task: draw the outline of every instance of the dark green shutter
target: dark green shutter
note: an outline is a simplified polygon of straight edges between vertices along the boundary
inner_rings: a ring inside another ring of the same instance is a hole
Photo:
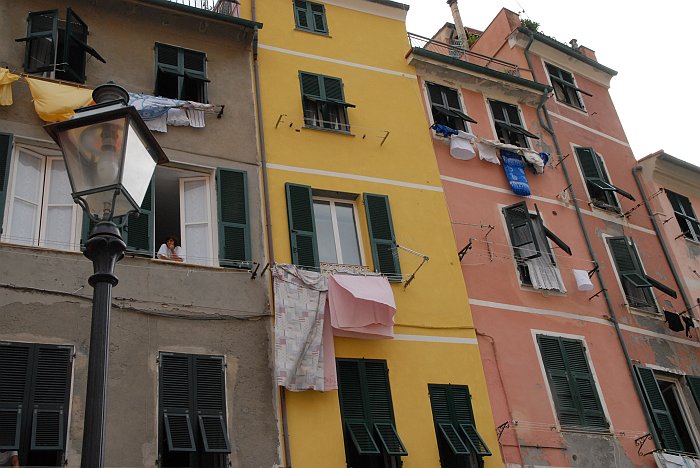
[[[28,345],[19,345],[0,343],[0,376],[2,376],[2,384],[0,384],[0,450],[19,450],[21,422],[23,416],[23,411],[27,412],[25,401],[25,395],[28,391],[27,386],[30,349]]]
[[[388,197],[384,195],[369,194],[365,192],[364,200],[373,257],[374,266],[374,270],[388,276],[389,281],[401,281],[401,273],[396,240],[393,225]]]
[[[28,26],[26,37],[16,41],[26,41],[24,68],[25,73],[40,73],[54,70],[56,59],[56,54],[58,43],[58,10],[50,10],[29,13],[27,20]]]
[[[288,217],[292,258],[292,262],[297,266],[309,268],[319,268],[318,252],[311,187],[302,185],[287,183],[285,187],[287,199]]]
[[[587,179],[603,179],[602,170],[600,163],[595,152],[592,148],[577,147],[576,150],[584,177]]]
[[[385,452],[389,455],[407,456],[408,454],[398,434],[394,424],[393,406],[388,376],[388,369],[385,361],[362,361],[360,366],[364,365],[364,369],[369,415],[374,427],[374,431]]]
[[[640,366],[635,366],[635,372],[645,397],[645,401],[654,421],[657,437],[660,438],[660,446],[664,449],[674,451],[683,451],[683,445],[679,437],[675,424],[661,392],[652,369]]]
[[[503,208],[503,210],[511,242],[516,254],[521,260],[525,260],[541,256],[541,251],[536,238],[532,222],[532,218],[525,202],[520,202]]]
[[[468,421],[468,417],[469,411],[465,414],[464,410],[463,399],[460,397],[460,411],[455,410],[454,400],[450,391],[452,387],[451,385],[443,385],[429,384],[428,388],[433,417],[437,430],[438,434],[442,436],[452,451],[454,455],[469,455],[471,452],[469,444],[460,436],[459,423],[460,417]]]
[[[33,390],[33,421],[31,437],[31,450],[64,450],[68,417],[71,371],[71,348],[39,345],[36,348],[35,368]]]
[[[363,397],[363,388],[360,373],[360,361],[348,360],[337,360],[337,367],[339,386],[339,397],[343,422],[346,431],[360,455],[376,455],[381,453],[370,432],[365,414],[365,405]]]
[[[636,249],[629,238],[623,236],[610,238],[608,240],[619,275],[627,280],[635,287],[641,288],[646,287],[652,287],[651,283],[647,280],[644,272],[638,259]]]
[[[87,46],[88,31],[88,27],[75,13],[70,7],[67,11],[63,53],[63,58],[64,64],[61,68],[63,69],[61,74],[64,79],[81,83],[85,83],[85,71],[86,61],[85,50],[83,45]]]
[[[223,358],[218,356],[194,356],[195,380],[195,402],[201,435],[205,452],[230,453],[230,446],[226,429],[225,414],[225,382]]]
[[[4,229],[3,225],[5,208],[5,201],[7,197],[7,189],[9,177],[10,164],[13,142],[13,135],[8,133],[0,133],[0,234],[2,234]]]
[[[190,398],[192,383],[190,360],[188,356],[175,354],[161,353],[160,358],[160,403],[169,451],[178,452],[196,452],[192,416],[190,412]]]
[[[686,379],[696,404],[700,411],[700,377],[694,376],[686,376]]]
[[[562,338],[561,342],[565,355],[569,373],[575,394],[578,400],[583,420],[583,426],[588,427],[608,428],[608,424],[599,397],[593,376],[590,369],[584,347],[581,341],[564,338]]]
[[[459,426],[466,438],[469,442],[477,455],[482,456],[489,456],[493,455],[478,432],[474,424],[460,424]]]
[[[326,100],[342,103],[344,103],[342,79],[324,76],[322,77],[324,96]]]
[[[154,204],[154,189],[155,177],[153,177],[147,190],[140,208],[141,213],[137,215],[133,213],[128,216],[128,220],[126,224],[122,229],[124,240],[127,246],[127,252],[134,254],[153,257],[153,248],[154,212],[153,208]]]
[[[300,81],[302,93],[303,96],[308,98],[320,100],[324,98],[322,80],[322,76],[314,74],[305,72],[300,72]]]
[[[672,205],[679,226],[686,237],[700,242],[700,226],[689,199],[682,195],[666,190],[667,196]]]
[[[218,211],[219,223],[219,266],[241,266],[241,262],[248,262],[251,258],[250,233],[248,203],[247,193],[248,193],[246,172],[218,168],[217,173]]]

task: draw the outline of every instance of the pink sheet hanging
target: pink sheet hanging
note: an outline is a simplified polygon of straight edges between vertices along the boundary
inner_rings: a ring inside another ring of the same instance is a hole
[[[392,290],[387,278],[379,276],[332,275],[329,280],[328,301],[329,299],[331,325],[335,336],[370,339],[390,339],[394,337],[393,329],[396,306]]]

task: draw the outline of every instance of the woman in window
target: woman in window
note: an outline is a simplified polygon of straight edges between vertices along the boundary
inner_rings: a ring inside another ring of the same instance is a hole
[[[174,236],[170,236],[166,238],[165,243],[161,245],[157,253],[157,259],[181,262],[183,261],[182,247],[176,246],[177,240]]]

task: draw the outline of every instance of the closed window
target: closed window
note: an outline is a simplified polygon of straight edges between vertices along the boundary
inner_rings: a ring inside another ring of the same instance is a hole
[[[665,189],[668,198],[673,208],[675,216],[683,234],[687,238],[695,241],[700,242],[700,223],[695,214],[689,199],[682,195],[666,190]]]
[[[343,85],[341,78],[330,77],[301,71],[299,75],[302,95],[302,101],[305,126],[347,132],[351,131],[346,108],[355,106],[345,101]]]
[[[503,208],[506,223],[511,244],[520,276],[521,284],[532,287],[536,289],[565,291],[562,279],[553,254],[548,243],[547,239],[551,240],[563,251],[569,255],[572,254],[570,247],[545,226],[536,205],[536,214],[530,214],[526,202],[521,202]]]
[[[44,74],[53,78],[81,83],[85,82],[87,55],[92,56],[105,64],[105,60],[88,44],[88,27],[72,9],[68,7],[65,21],[58,18],[58,10],[50,10],[30,13],[27,19],[27,36],[16,41],[26,43],[25,49],[24,72],[31,74]]]
[[[426,82],[429,98],[430,98],[431,110],[434,123],[444,125],[456,130],[467,131],[466,122],[478,123],[462,111],[458,91],[447,87],[428,82]]]
[[[469,468],[483,465],[482,456],[491,456],[491,452],[477,431],[468,386],[459,385],[429,384],[428,387],[430,400],[440,456],[440,465],[444,468]]]
[[[525,129],[522,122],[519,109],[516,105],[494,100],[488,100],[494,121],[497,138],[501,143],[510,144],[520,147],[529,148],[528,137],[538,139],[539,137]]]
[[[655,288],[668,295],[675,298],[678,294],[672,289],[659,282],[645,273],[635,245],[631,238],[622,236],[608,238],[608,242],[625,296],[629,306],[653,312],[658,312],[658,307],[651,289]]]
[[[207,103],[207,82],[206,55],[202,52],[182,48],[164,44],[156,43],[155,47],[156,59],[156,77],[155,94],[160,97],[193,101],[203,103]]]
[[[337,359],[338,389],[341,411],[347,466],[352,467],[377,468],[398,468],[401,464],[400,457],[409,455],[400,438],[396,429],[386,361],[376,360]]]
[[[227,428],[225,380],[225,366],[223,356],[195,355],[162,352],[159,358],[159,467],[202,467],[223,468],[227,466],[227,456],[231,451]]]
[[[334,201],[321,198],[314,198],[314,190],[308,186],[287,183],[286,188],[292,262],[302,268],[318,269],[321,261],[336,259],[335,263],[354,264],[351,262],[361,261],[360,237],[357,230],[356,207],[351,201]],[[390,281],[401,281],[401,275],[396,242],[388,197],[384,195],[364,194],[363,199],[371,244],[375,271],[385,274]],[[347,194],[349,200],[353,200],[357,196]]]
[[[537,339],[552,398],[553,398],[559,423],[563,428],[582,429],[598,431],[606,431],[609,426],[598,393],[588,360],[583,342],[574,339],[544,335],[537,335]]]
[[[324,34],[328,34],[328,29],[327,25],[324,5],[317,3],[301,0],[294,0],[294,10],[296,27],[302,30]]]
[[[586,147],[577,147],[575,150],[578,158],[579,164],[585,180],[587,189],[593,206],[611,211],[620,212],[620,206],[614,194],[615,192],[635,202],[635,198],[631,194],[612,184],[609,177],[602,159],[592,148]]]
[[[18,451],[20,466],[63,466],[67,463],[65,454],[70,410],[70,398],[73,348],[68,346],[60,346],[40,344],[0,342],[0,451],[11,450]]]
[[[570,106],[583,110],[584,106],[579,93],[585,94],[591,97],[591,94],[579,89],[576,85],[574,77],[571,73],[555,66],[550,64],[546,64],[546,68],[557,100]]]

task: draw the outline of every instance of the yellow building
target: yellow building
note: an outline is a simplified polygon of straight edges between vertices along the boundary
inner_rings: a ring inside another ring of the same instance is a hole
[[[476,466],[503,466],[470,309],[415,72],[405,61],[408,45],[405,26],[407,6],[386,0],[336,0],[321,2],[278,0],[248,1],[241,4],[241,14],[264,24],[257,45],[264,158],[270,208],[269,227],[273,250],[272,261],[278,264],[292,263],[318,271],[320,262],[364,265],[389,277],[396,304],[394,339],[387,340],[334,337],[340,391],[281,391],[280,406],[284,467],[403,467]]]

